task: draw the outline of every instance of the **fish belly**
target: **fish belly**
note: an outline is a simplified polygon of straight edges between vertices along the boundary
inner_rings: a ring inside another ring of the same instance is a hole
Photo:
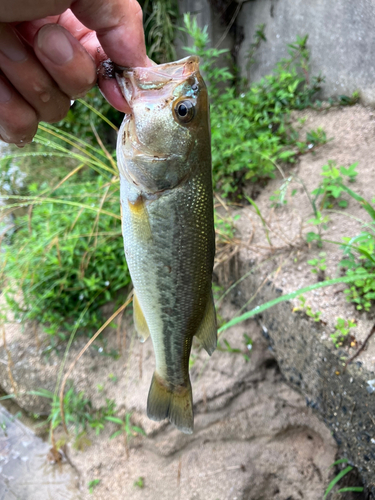
[[[154,200],[140,199],[142,195],[123,178],[121,184],[121,195],[125,252],[136,295],[149,329],[155,352],[157,374],[171,386],[182,386],[188,381],[188,364],[192,339],[197,332],[208,303],[211,299],[211,281],[214,253],[214,239],[212,197],[209,186],[205,186],[204,177],[199,174],[182,186],[162,195]],[[133,208],[141,203],[143,207]]]

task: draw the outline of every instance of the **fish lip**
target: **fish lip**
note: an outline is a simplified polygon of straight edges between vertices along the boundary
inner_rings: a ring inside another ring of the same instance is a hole
[[[136,74],[143,75],[148,73],[151,75],[165,77],[168,81],[186,79],[192,74],[198,71],[200,59],[198,56],[193,55],[180,59],[181,60],[145,67],[124,67],[114,63],[113,65],[116,76],[120,78],[125,77],[131,74]]]
[[[200,58],[197,56],[189,56],[180,60],[159,65],[144,67],[136,67],[132,68],[124,67],[114,64],[114,71],[117,82],[125,99],[131,107],[132,101],[139,91],[155,89],[156,90],[162,89],[165,85],[182,82],[199,71],[199,64]]]

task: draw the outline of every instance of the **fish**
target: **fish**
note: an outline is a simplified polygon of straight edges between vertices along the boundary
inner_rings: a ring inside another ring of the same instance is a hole
[[[142,68],[124,68],[116,72],[117,81],[132,112],[125,116],[118,135],[117,157],[120,179],[120,194],[122,213],[122,227],[125,255],[134,287],[133,314],[135,329],[141,342],[151,336],[156,362],[147,401],[147,416],[156,421],[167,419],[185,434],[192,434],[194,425],[192,391],[189,373],[189,359],[194,335],[210,356],[217,346],[217,323],[212,291],[212,277],[215,249],[210,127],[208,91],[199,70],[199,57],[191,56],[179,61]]]

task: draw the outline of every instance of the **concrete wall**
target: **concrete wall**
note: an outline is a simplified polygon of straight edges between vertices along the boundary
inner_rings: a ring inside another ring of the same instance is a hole
[[[325,78],[323,97],[344,94],[349,95],[358,89],[364,102],[375,104],[375,0],[245,0],[242,6],[235,23],[238,29],[242,29],[244,37],[237,55],[237,63],[246,75],[246,61],[245,56],[250,44],[253,40],[257,25],[265,23],[267,42],[263,43],[255,55],[257,62],[251,68],[251,79],[255,80],[272,71],[276,62],[287,55],[286,44],[294,42],[296,35],[309,35],[308,45],[311,51],[312,75],[321,73]],[[208,24],[211,36],[215,42],[225,30],[207,0],[179,0],[181,14],[187,11],[196,12],[201,26]],[[230,33],[221,47],[233,47]]]
[[[267,42],[263,44],[255,57],[260,62],[253,67],[251,78],[255,80],[271,71],[277,61],[287,55],[286,44],[294,41],[297,35],[309,35],[308,45],[311,51],[312,74],[322,73],[325,77],[324,92],[325,97],[341,94],[350,94],[358,88],[364,101],[370,103],[375,103],[375,2],[370,0],[257,0],[244,3],[237,21],[243,28],[245,37],[239,53],[238,62],[241,67],[245,67],[245,53],[253,39],[257,24],[265,23]]]
[[[222,22],[218,14],[211,6],[208,0],[178,0],[179,10],[181,15],[186,12],[190,12],[192,15],[197,17],[198,25],[202,28],[206,26],[208,27],[208,32],[211,42],[211,46],[215,46],[220,43],[219,49],[227,49],[231,50],[233,47],[233,39],[230,33],[227,34],[223,40],[222,36],[226,30],[226,26]],[[191,40],[183,40],[183,37],[177,37],[176,44],[177,55],[180,57],[185,57],[187,53],[182,50],[182,46],[191,44]],[[228,62],[225,63],[227,66]]]

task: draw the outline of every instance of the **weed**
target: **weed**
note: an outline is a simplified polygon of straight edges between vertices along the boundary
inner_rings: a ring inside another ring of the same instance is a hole
[[[343,186],[344,190],[362,206],[371,217],[371,222],[365,225],[367,231],[363,231],[358,235],[352,238],[347,237],[343,238],[345,243],[342,247],[345,258],[341,260],[340,265],[346,269],[346,275],[354,278],[353,283],[349,288],[344,291],[348,300],[356,304],[356,309],[361,310],[369,311],[375,299],[375,279],[367,275],[375,272],[375,208],[370,203],[347,187]]]
[[[144,488],[144,478],[140,476],[133,484],[135,488],[136,487],[141,488],[141,489]]]
[[[346,320],[342,318],[337,318],[337,320],[334,333],[330,335],[330,339],[331,338],[336,348],[340,347],[343,343],[349,334],[351,328],[357,327],[356,322],[350,319]]]
[[[296,145],[298,149],[300,154],[304,154],[308,152],[314,152],[316,148],[327,143],[331,139],[327,140],[326,134],[322,128],[318,128],[317,130],[312,130],[306,133],[306,141],[302,142],[296,140]]]
[[[293,308],[293,312],[295,312],[300,311],[305,313],[308,317],[312,318],[315,322],[319,322],[320,320],[321,313],[322,312],[318,311],[314,313],[311,308],[311,306],[307,304],[306,298],[302,295],[298,298],[302,306]]]
[[[319,187],[312,192],[315,197],[314,201],[317,202],[317,200],[320,196],[319,206],[320,210],[333,207],[335,202],[342,208],[346,208],[348,204],[347,200],[341,198],[341,194],[346,191],[343,186],[344,182],[344,177],[347,177],[350,182],[353,182],[358,174],[355,170],[359,162],[355,163],[346,168],[344,166],[336,167],[336,162],[329,160],[327,165],[323,165],[321,175],[323,176],[323,180]]]
[[[353,470],[352,466],[348,465],[338,473],[335,477],[329,484],[324,494],[323,500],[325,500],[336,484],[346,475]],[[350,487],[345,487],[338,490],[338,493],[351,492],[363,492],[364,488],[362,487],[348,486]],[[347,463],[348,461],[346,458],[335,461],[330,467],[333,467],[338,465]]]
[[[244,338],[246,350],[246,352],[238,348],[233,348],[230,344],[228,340],[224,339],[223,340],[224,345],[225,343],[225,347],[222,346],[220,342],[218,342],[217,349],[222,352],[226,352],[236,354],[242,354],[246,362],[249,362],[250,360],[249,354],[252,348],[253,342],[251,338],[246,334],[244,334]]]
[[[282,206],[287,204],[287,196],[288,190],[290,183],[293,179],[293,176],[289,176],[291,177],[286,178],[281,185],[279,190],[277,190],[270,196],[271,206],[276,208],[280,208]],[[294,197],[297,192],[297,189],[293,189],[290,196]]]
[[[323,215],[320,211],[317,211],[315,216],[307,222],[318,227],[318,233],[311,231],[306,234],[306,241],[309,243],[316,241],[318,247],[322,249],[323,243],[321,234],[323,230],[328,230],[328,224],[329,218],[327,215]]]
[[[113,433],[110,437],[110,440],[122,434],[124,438],[124,443],[127,456],[129,459],[129,450],[128,443],[130,439],[138,435],[146,435],[145,431],[141,428],[132,424],[131,421],[131,413],[126,413],[124,420],[118,417],[110,416],[105,417],[106,420],[114,423],[120,426],[120,429]]]
[[[176,59],[176,54],[173,42],[175,37],[176,25],[178,14],[178,2],[175,0],[145,0],[140,2],[143,9],[144,17],[145,38],[147,43],[147,52],[149,57],[158,63],[168,62]]]
[[[107,157],[105,152],[51,126],[43,125],[44,133],[38,134],[36,139],[53,155],[82,162],[53,188],[43,182],[29,184],[29,195],[8,195],[7,199],[12,202],[1,209],[10,210],[24,206],[29,206],[27,215],[18,216],[15,224],[16,229],[10,238],[10,245],[3,245],[0,255],[0,279],[7,305],[19,321],[35,321],[43,323],[48,334],[66,338],[66,333],[74,330],[77,319],[81,318],[80,329],[90,332],[101,322],[101,306],[112,300],[121,300],[118,292],[130,283],[130,277],[124,257],[120,223],[120,211],[117,199],[118,183],[112,182],[116,164]],[[64,141],[75,146],[79,152],[72,152],[63,145]],[[79,174],[82,182],[73,182],[72,177]],[[8,155],[8,159],[17,157],[19,153]],[[83,169],[86,163],[93,170]],[[101,175],[97,175],[91,170],[99,171]],[[34,155],[30,150],[26,155]],[[43,154],[40,150],[37,157]],[[81,319],[83,310],[85,314]]]
[[[192,352],[190,355],[189,360],[189,372],[192,369],[197,359],[197,355]]]
[[[352,283],[355,279],[351,276],[345,276],[312,284],[306,287],[301,288],[255,307],[255,308],[240,315],[232,319],[223,325],[218,330],[219,335],[224,331],[240,323],[260,314],[264,311],[282,302],[289,301],[313,290],[330,286],[340,283]],[[364,276],[367,278],[375,278],[375,273]],[[301,310],[299,307],[295,310]]]
[[[101,480],[102,479],[95,479],[90,481],[89,480],[88,485],[89,493],[92,494],[95,488],[100,484]]]
[[[115,401],[110,399],[106,398],[106,405],[99,409],[90,413],[88,424],[91,428],[95,429],[96,435],[99,435],[104,428],[105,423],[108,417],[112,417],[115,413],[116,409],[116,405]]]
[[[326,262],[326,252],[320,252],[317,258],[309,260],[306,262],[312,267],[311,271],[313,274],[317,274],[321,281],[324,279],[325,271],[327,267]]]
[[[240,215],[231,216],[230,214],[220,215],[215,209],[214,218],[215,228],[215,232],[218,237],[218,244],[222,243],[226,243],[234,239],[235,228],[234,224],[240,217]]]
[[[63,400],[65,420],[67,424],[74,426],[76,435],[77,436],[89,426],[95,430],[97,436],[103,428],[106,420],[115,414],[115,402],[106,398],[106,406],[97,410],[93,410],[91,402],[88,398],[86,398],[83,391],[77,393],[72,386],[66,392]],[[29,393],[33,395],[50,399],[51,403],[51,409],[48,417],[46,423],[50,424],[52,430],[56,429],[62,422],[60,404],[58,397],[51,392],[45,389],[38,389]]]
[[[319,90],[320,78],[312,79],[312,85],[308,83],[307,77],[309,66],[309,54],[306,47],[307,37],[297,38],[296,42],[288,46],[290,57],[279,62],[273,74],[248,87],[247,83],[241,84],[236,88],[233,84],[235,75],[227,68],[219,68],[215,62],[220,55],[224,54],[226,50],[209,49],[207,29],[199,30],[195,19],[184,15],[185,30],[193,37],[194,47],[186,50],[201,57],[203,72],[207,78],[212,105],[211,110],[213,169],[214,186],[225,196],[241,195],[243,183],[249,180],[253,182],[274,176],[275,165],[279,162],[293,162],[299,153],[296,147],[296,134],[289,123],[290,110],[294,108],[299,109],[310,105],[312,96]]]
[[[256,32],[254,38],[254,42],[251,43],[248,50],[245,55],[246,63],[247,77],[250,81],[250,70],[251,66],[255,63],[255,54],[260,45],[262,41],[266,41],[265,30],[265,24],[261,24],[257,26]]]
[[[244,335],[244,339],[246,348],[249,352],[249,355],[245,354],[243,354],[245,361],[249,362],[250,358],[249,356],[252,350],[253,346],[253,341],[245,332]]]
[[[108,376],[109,379],[114,383],[116,383],[118,379],[119,378],[112,373],[111,372]]]

